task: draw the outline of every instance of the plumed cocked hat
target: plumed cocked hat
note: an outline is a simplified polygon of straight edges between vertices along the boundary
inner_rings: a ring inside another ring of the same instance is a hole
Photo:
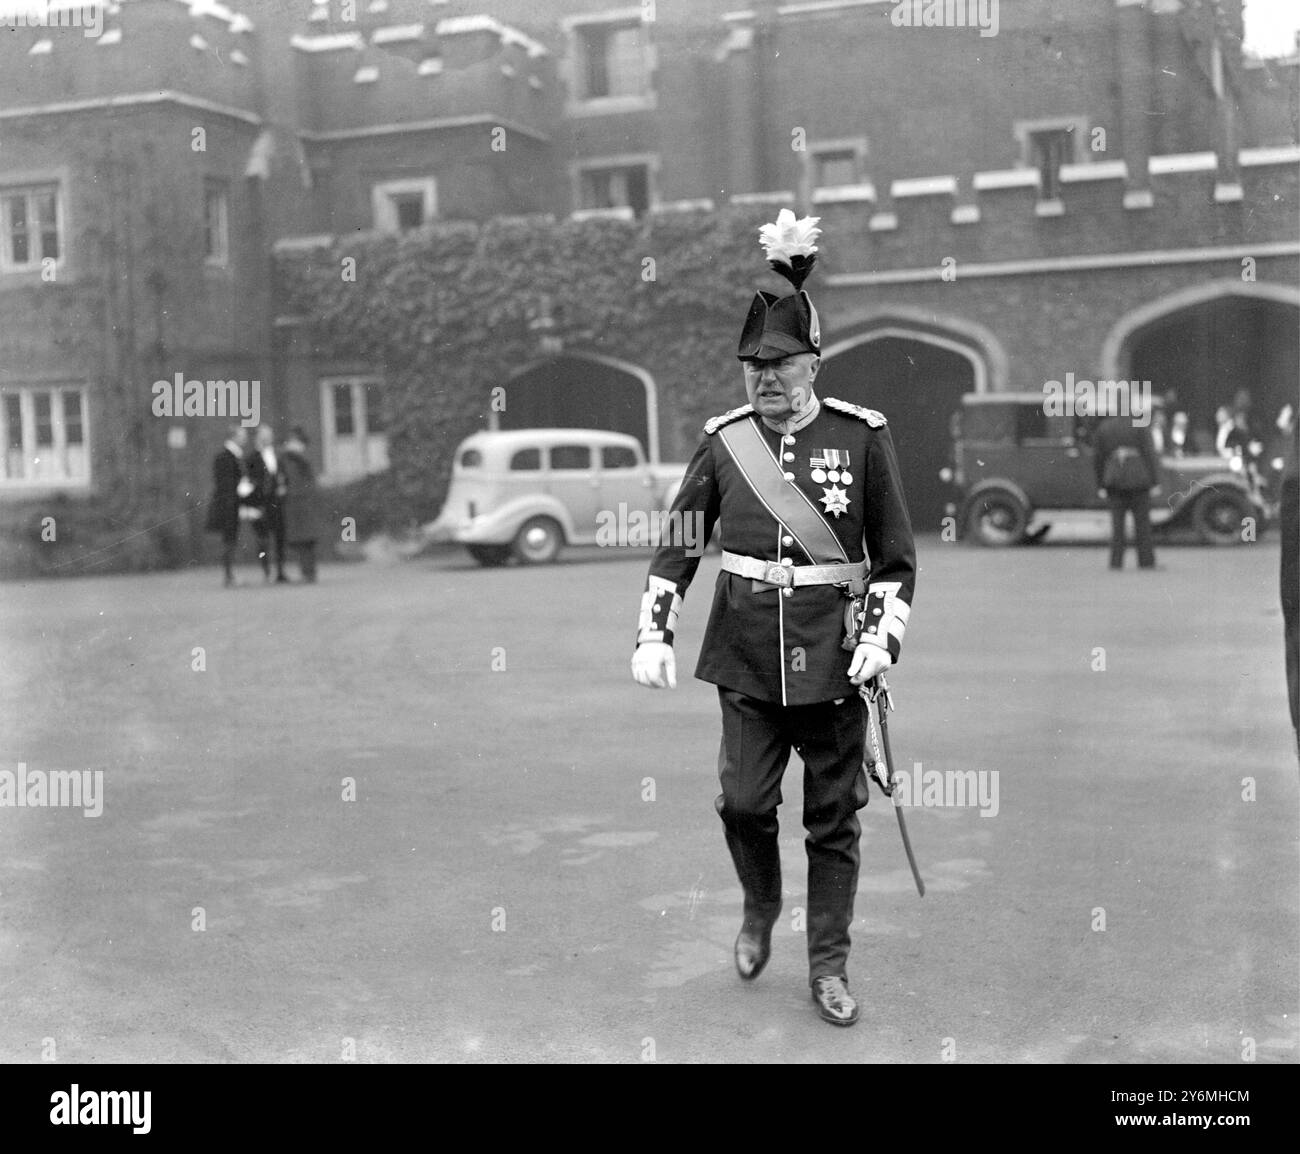
[[[820,350],[820,326],[815,307],[802,285],[816,263],[819,218],[807,217],[797,220],[789,209],[782,209],[774,223],[764,225],[760,230],[760,241],[771,269],[790,282],[796,291],[783,297],[764,291],[756,292],[746,317],[739,344],[737,356],[742,359],[775,359],[803,352],[818,354]]]

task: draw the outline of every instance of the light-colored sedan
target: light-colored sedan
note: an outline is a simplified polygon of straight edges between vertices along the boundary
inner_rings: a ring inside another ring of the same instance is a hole
[[[684,473],[684,465],[649,464],[638,440],[630,435],[592,429],[529,429],[479,432],[464,440],[456,450],[449,491],[442,511],[425,532],[430,540],[460,542],[481,565],[503,565],[512,555],[524,563],[554,562],[564,544],[602,544],[630,524],[635,526],[669,508]],[[623,544],[651,543],[634,540],[619,540]]]

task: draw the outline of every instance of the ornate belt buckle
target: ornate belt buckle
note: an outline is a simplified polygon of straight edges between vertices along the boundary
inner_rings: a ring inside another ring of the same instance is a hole
[[[784,588],[793,586],[794,580],[793,570],[778,563],[768,563],[763,580],[770,584]]]

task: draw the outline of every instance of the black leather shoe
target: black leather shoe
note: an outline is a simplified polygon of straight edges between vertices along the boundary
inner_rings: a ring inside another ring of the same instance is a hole
[[[817,1005],[820,1018],[837,1026],[851,1026],[857,1022],[859,1015],[858,1005],[849,992],[846,979],[838,976],[816,978],[812,988],[812,998]]]
[[[771,926],[765,929],[742,927],[736,940],[734,954],[736,970],[743,980],[751,981],[757,978],[769,960],[771,947]]]

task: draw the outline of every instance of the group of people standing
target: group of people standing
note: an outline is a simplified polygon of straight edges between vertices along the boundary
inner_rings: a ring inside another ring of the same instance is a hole
[[[1216,412],[1217,433],[1215,439],[1215,451],[1225,459],[1239,458],[1252,487],[1258,494],[1271,500],[1277,500],[1287,444],[1293,435],[1296,417],[1293,405],[1285,404],[1274,422],[1273,431],[1267,435],[1256,426],[1252,417],[1249,393],[1242,389],[1231,412],[1225,405]]]
[[[272,554],[275,567],[274,582],[288,583],[285,567],[286,545],[295,548],[303,582],[314,583],[317,578],[315,549],[318,517],[318,493],[314,470],[307,456],[307,436],[298,426],[278,448],[270,425],[257,427],[250,451],[248,430],[239,424],[230,426],[226,442],[213,460],[213,490],[208,509],[206,529],[221,536],[225,586],[235,586],[234,563],[242,521],[252,524],[265,582],[272,582]]]
[[[1279,501],[1285,467],[1297,433],[1296,411],[1290,403],[1283,407],[1274,424],[1275,431],[1267,446],[1252,421],[1250,392],[1240,389],[1231,408],[1222,405],[1215,414],[1219,430],[1212,440],[1200,430],[1189,438],[1187,414],[1177,408],[1177,395],[1171,390],[1146,422],[1145,406],[1137,406],[1129,418],[1111,414],[1092,433],[1097,484],[1112,511],[1111,569],[1123,567],[1125,516],[1132,516],[1139,568],[1156,568],[1149,513],[1150,497],[1159,494],[1160,456],[1181,457],[1198,453],[1216,453],[1226,461],[1236,461],[1257,499],[1270,504]],[[1172,423],[1166,416],[1172,410]]]
[[[1187,413],[1180,408],[1176,392],[1170,389],[1154,413],[1151,428],[1155,449],[1158,454],[1179,457],[1200,454],[1215,454],[1228,461],[1237,458],[1252,488],[1260,498],[1272,502],[1278,499],[1282,470],[1288,444],[1294,432],[1297,416],[1294,405],[1285,404],[1274,421],[1272,430],[1267,430],[1254,413],[1250,389],[1237,390],[1232,405],[1219,405],[1214,416],[1215,431],[1211,433],[1204,428],[1192,428]]]

